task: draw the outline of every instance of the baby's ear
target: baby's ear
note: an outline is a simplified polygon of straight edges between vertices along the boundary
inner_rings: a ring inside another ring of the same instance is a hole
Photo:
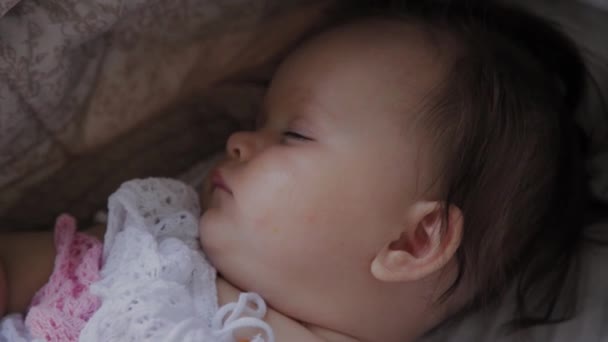
[[[404,226],[401,235],[393,241],[389,241],[377,254],[371,265],[371,273],[378,281],[405,282],[420,280],[441,269],[451,260],[460,245],[463,227],[463,218],[461,210],[453,205],[449,205],[447,216],[445,212],[445,203],[424,201],[426,202],[418,202],[409,208]]]

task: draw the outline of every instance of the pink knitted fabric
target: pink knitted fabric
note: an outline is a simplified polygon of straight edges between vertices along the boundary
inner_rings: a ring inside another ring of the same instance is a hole
[[[80,333],[87,321],[100,306],[100,300],[89,292],[89,285],[98,280],[101,263],[102,244],[97,238],[76,231],[76,221],[70,216],[65,214],[58,217],[55,227],[55,246],[57,252],[53,272],[48,282],[35,294],[25,320],[26,326],[34,338],[41,338],[47,341],[77,341]]]

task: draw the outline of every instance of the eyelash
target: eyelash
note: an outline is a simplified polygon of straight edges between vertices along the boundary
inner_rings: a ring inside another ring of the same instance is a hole
[[[283,139],[293,139],[303,141],[311,141],[312,139],[310,138],[293,131],[286,131],[282,133]]]

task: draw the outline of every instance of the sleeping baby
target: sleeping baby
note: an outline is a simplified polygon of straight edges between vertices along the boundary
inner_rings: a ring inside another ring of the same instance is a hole
[[[524,275],[540,275],[532,279],[553,279],[562,275],[579,242],[577,183],[580,175],[571,167],[577,146],[572,117],[583,97],[585,68],[575,44],[544,21],[524,11],[489,2],[452,4],[372,1],[367,4],[352,1],[337,9],[339,18],[306,39],[283,61],[273,77],[254,130],[233,133],[226,143],[226,155],[210,175],[201,195],[179,181],[155,178],[127,181],[109,199],[108,225],[78,232],[74,220],[65,214],[58,218],[53,237],[50,233],[4,234],[0,246],[0,309],[5,313],[0,340],[93,341],[350,341],[406,342],[416,340],[452,317],[488,304],[516,284],[524,295],[537,284]],[[512,323],[518,329],[555,318],[555,309],[531,311],[523,301]],[[559,285],[546,291],[548,304],[560,293]]]

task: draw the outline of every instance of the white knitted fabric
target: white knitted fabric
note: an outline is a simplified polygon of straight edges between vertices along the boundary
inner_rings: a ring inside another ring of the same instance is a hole
[[[25,326],[24,321],[24,317],[20,314],[15,313],[6,316],[1,319],[0,324],[0,342],[45,342],[38,339],[33,339]]]
[[[201,250],[198,239],[199,206],[197,194],[188,186],[175,180],[152,178],[143,180],[135,180],[125,183],[109,199],[108,224],[104,242],[103,264],[100,281],[91,286],[91,291],[102,298],[102,305],[89,321],[81,333],[80,340],[89,342],[102,341],[170,341],[225,342],[234,341],[233,335],[239,328],[256,328],[260,333],[253,341],[273,341],[272,331],[262,319],[266,310],[264,301],[254,293],[242,294],[239,302],[226,305],[218,311],[215,269],[209,263]]]

